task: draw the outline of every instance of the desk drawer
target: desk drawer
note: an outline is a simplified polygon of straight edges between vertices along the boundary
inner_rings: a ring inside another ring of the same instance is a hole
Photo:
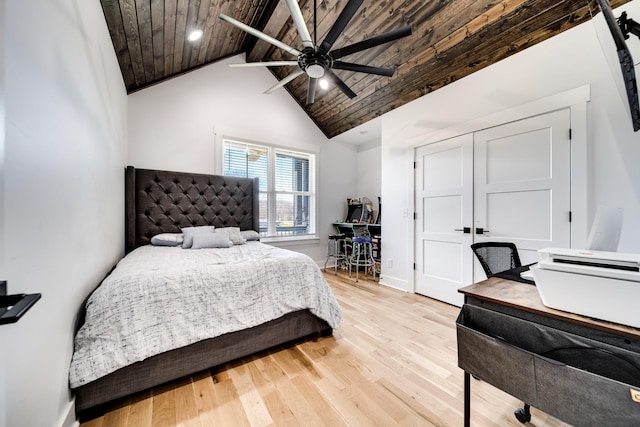
[[[528,403],[571,424],[583,426],[619,426],[640,425],[640,404],[633,400],[634,393],[640,395],[640,355],[631,351],[484,308],[468,305],[464,305],[457,320],[458,348],[458,364],[462,369]]]

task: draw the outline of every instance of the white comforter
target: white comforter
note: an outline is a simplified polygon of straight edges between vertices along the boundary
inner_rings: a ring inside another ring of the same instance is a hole
[[[116,268],[87,301],[86,320],[75,338],[75,349],[70,368],[70,387],[76,388],[121,368],[159,353],[191,344],[198,341],[255,326],[297,310],[308,309],[315,315],[325,320],[334,328],[341,322],[342,313],[318,266],[308,256],[256,242],[223,249],[194,249],[184,250],[180,248],[145,246],[138,248],[119,262]]]

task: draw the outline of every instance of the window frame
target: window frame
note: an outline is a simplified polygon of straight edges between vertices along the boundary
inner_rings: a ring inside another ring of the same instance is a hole
[[[251,145],[268,149],[267,186],[267,230],[266,235],[261,234],[261,241],[266,242],[309,240],[318,239],[318,164],[319,150],[302,147],[296,147],[280,144],[275,144],[224,135],[218,139],[218,152],[221,160],[217,164],[218,173],[224,176],[224,157],[227,143],[231,143]],[[278,195],[283,194],[295,196],[297,194],[308,195],[310,207],[308,212],[309,224],[309,233],[297,235],[270,235],[269,233],[275,231],[276,221],[272,220],[275,216]],[[275,177],[276,171],[275,166],[277,153],[308,155],[309,165],[309,192],[276,190]],[[259,190],[261,195],[266,193]]]

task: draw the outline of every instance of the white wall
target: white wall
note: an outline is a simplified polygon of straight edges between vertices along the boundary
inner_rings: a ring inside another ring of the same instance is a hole
[[[411,217],[403,217],[403,209],[412,205],[413,193],[399,190],[412,188],[413,172],[408,166],[413,159],[413,143],[422,135],[453,127],[584,85],[590,85],[591,95],[588,111],[589,126],[587,198],[590,212],[598,203],[624,207],[625,217],[619,251],[640,252],[640,169],[636,166],[640,159],[640,134],[633,133],[598,41],[593,23],[588,22],[506,59],[384,115],[382,123],[382,199],[384,203],[383,256],[383,276],[391,285],[410,291],[413,232]],[[615,13],[638,8],[640,0],[635,0]],[[393,268],[385,268],[389,259],[394,259]],[[640,43],[637,39],[632,37],[627,43]],[[587,212],[590,222],[594,213]]]
[[[319,214],[318,224],[320,240],[277,245],[306,253],[319,262],[326,258],[326,236],[334,230],[330,223],[342,214],[347,197],[351,196],[357,185],[357,174],[356,170],[357,154],[355,147],[329,141],[324,136],[286,91],[280,90],[268,95],[262,93],[277,82],[266,69],[229,69],[228,63],[244,62],[244,57],[236,56],[129,95],[129,163],[135,167],[204,173],[222,173],[221,149],[216,146],[223,135],[251,141],[276,144],[318,152],[320,169],[318,186]]]
[[[4,238],[5,264],[10,293],[42,293],[42,299],[16,324],[0,326],[0,339],[6,385],[5,401],[0,408],[8,426],[50,426],[71,425],[75,417],[68,388],[68,371],[73,345],[74,320],[82,301],[123,253],[123,181],[126,151],[126,94],[99,1],[60,0],[6,1],[2,30],[4,34],[4,68],[6,103],[6,136],[4,154]]]
[[[5,38],[4,31],[0,29],[0,242],[5,242],[4,231],[4,164],[5,142],[5,106],[4,61],[4,50]],[[5,376],[6,364],[3,351],[0,351],[0,427],[6,427],[6,383]],[[6,277],[4,263],[4,245],[0,243],[0,281]],[[5,7],[4,0],[0,0],[0,23],[3,23],[4,28]]]

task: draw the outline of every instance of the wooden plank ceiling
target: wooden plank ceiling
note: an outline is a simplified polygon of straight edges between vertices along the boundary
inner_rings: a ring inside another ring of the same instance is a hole
[[[594,0],[366,0],[333,46],[339,48],[405,25],[411,25],[413,34],[406,38],[345,57],[344,61],[396,69],[392,78],[340,70],[333,71],[358,95],[351,100],[338,89],[318,90],[314,104],[306,105],[308,77],[304,74],[284,87],[327,137],[333,137],[450,83],[590,19],[592,11],[599,10]],[[291,55],[220,20],[217,15],[224,13],[301,51],[302,45],[284,0],[100,0],[127,90],[130,93],[230,56],[246,52],[247,62],[297,59]],[[316,0],[318,40],[322,39],[349,0]],[[300,7],[313,36],[313,0],[300,0]],[[279,80],[292,73],[296,66],[269,68]],[[203,29],[204,35],[199,42],[189,42],[186,37],[192,29]],[[629,0],[610,0],[614,8]]]

